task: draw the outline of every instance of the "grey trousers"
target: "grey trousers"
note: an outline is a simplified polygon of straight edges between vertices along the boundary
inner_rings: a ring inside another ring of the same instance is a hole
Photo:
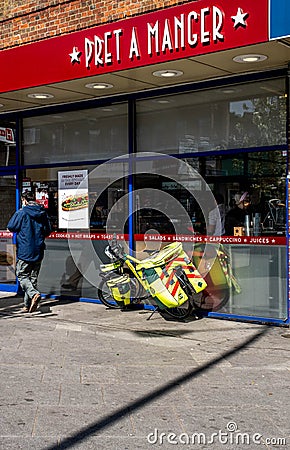
[[[39,293],[37,286],[37,282],[39,273],[41,266],[42,261],[32,262],[28,262],[21,260],[17,260],[15,273],[19,281],[21,287],[24,293],[24,305],[30,309],[31,301],[34,295]]]

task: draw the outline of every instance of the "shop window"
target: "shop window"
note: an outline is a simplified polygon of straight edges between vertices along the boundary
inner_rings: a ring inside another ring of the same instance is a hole
[[[32,190],[36,195],[36,200],[46,208],[54,231],[63,230],[77,230],[81,231],[89,229],[93,232],[106,231],[106,225],[109,216],[114,228],[110,231],[123,231],[118,228],[119,210],[122,210],[124,202],[119,201],[128,192],[127,183],[127,178],[116,179],[113,174],[111,179],[110,169],[99,171],[97,166],[81,166],[75,167],[69,166],[58,168],[50,168],[28,169],[24,171],[22,175],[21,188],[22,192],[26,190]],[[80,176],[87,180],[79,187],[76,183]],[[67,179],[67,188],[65,182]]]
[[[117,104],[110,106],[48,115],[28,118],[23,119],[23,161],[25,165],[30,164],[35,164],[88,161],[107,159],[127,153],[127,104]]]
[[[184,159],[189,166],[197,169],[201,177],[206,183],[187,175],[185,171],[181,174],[176,173],[172,179],[153,173],[141,173],[136,176],[135,188],[139,191],[134,201],[141,207],[135,214],[136,247],[137,251],[149,254],[166,243],[174,241],[175,236],[182,241],[183,247],[188,254],[192,254],[196,265],[206,279],[209,294],[203,307],[213,314],[218,313],[280,319],[285,320],[287,316],[287,269],[285,265],[286,253],[286,152],[274,150],[261,152],[241,152],[237,155],[219,155]],[[245,219],[238,235],[233,228],[228,235],[204,236],[211,234],[206,226],[205,218],[209,208],[207,202],[200,203],[196,201],[209,188],[223,199],[225,214],[229,211],[241,194],[245,195],[249,229],[247,231]],[[162,191],[164,202],[158,204],[150,194],[151,188]],[[208,257],[200,263],[205,246],[207,244]],[[175,200],[182,206],[183,212],[177,208]],[[227,276],[230,272],[232,277],[230,282]],[[191,229],[186,228],[191,221]],[[188,190],[191,185],[193,193]],[[168,199],[169,206],[165,205]]]
[[[181,154],[197,152],[215,151],[231,149],[281,145],[286,144],[286,112],[285,79],[275,79],[231,86],[226,88],[218,88],[173,95],[155,99],[142,100],[137,102],[137,147],[139,152],[155,151],[170,154]]]
[[[184,221],[182,210],[177,211],[170,199],[176,200],[187,214],[192,224],[195,233],[202,234],[207,234],[205,214],[208,215],[208,204],[196,201],[202,197],[202,192],[210,188],[212,192],[221,194],[224,201],[225,212],[227,212],[234,206],[236,195],[246,192],[249,203],[247,211],[251,222],[253,222],[255,213],[259,214],[259,235],[285,235],[286,227],[286,153],[279,150],[263,152],[245,152],[237,155],[191,158],[185,160],[187,164],[199,172],[200,179],[195,180],[190,176],[186,177],[185,173],[173,180],[160,175],[148,174],[137,174],[135,188],[145,191],[141,201],[140,193],[135,201],[140,205],[140,210],[135,213],[135,225],[137,233],[144,233],[150,229],[154,229],[161,234],[175,234],[177,229],[185,234],[189,231],[188,226]],[[148,201],[146,201],[146,189],[155,189],[167,194],[159,209],[148,193]],[[193,190],[193,194],[187,189],[189,185]],[[166,203],[168,199],[169,205],[166,211]],[[233,229],[230,234],[235,234]]]
[[[16,205],[16,179],[15,175],[5,175],[1,174],[0,181],[0,206],[1,210],[0,221],[0,230],[7,230],[7,224],[10,218],[14,212]]]
[[[176,176],[172,179],[161,175],[144,173],[136,175],[135,189],[138,193],[135,197],[135,204],[139,206],[134,216],[136,233],[144,234],[150,230],[161,234],[178,235],[191,233],[193,229],[196,233],[204,234],[205,230],[205,222],[200,201],[203,192],[206,188],[200,177],[192,179],[189,175],[187,179],[183,173],[180,177]],[[194,166],[196,161],[192,161]],[[191,161],[187,161],[190,165]]]

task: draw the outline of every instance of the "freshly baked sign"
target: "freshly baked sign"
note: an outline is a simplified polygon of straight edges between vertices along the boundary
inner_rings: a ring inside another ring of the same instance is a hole
[[[88,210],[89,205],[88,186],[88,170],[75,170],[73,171],[64,171],[58,172],[58,213],[59,229],[80,229],[88,227],[89,219],[89,214]]]

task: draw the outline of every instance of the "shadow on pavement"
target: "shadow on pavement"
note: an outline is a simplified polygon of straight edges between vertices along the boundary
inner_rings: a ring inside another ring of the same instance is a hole
[[[155,336],[164,337],[162,336],[169,337],[182,337],[188,334],[198,333],[199,334],[204,332],[203,330],[199,329],[190,328],[188,329],[166,330],[163,329],[161,330],[157,328],[156,329],[144,330],[133,330],[134,333],[139,336],[144,337],[149,337],[153,335]],[[236,330],[236,328],[232,328],[226,327],[228,328],[211,329],[213,330],[206,329],[206,333],[210,332],[215,333],[221,333]],[[248,329],[246,330],[254,329],[253,325],[248,327],[244,327],[243,330]]]
[[[19,316],[26,317],[31,317],[31,314],[24,314],[20,312],[23,307],[23,297],[18,295],[0,299],[0,319],[9,319],[18,318]],[[44,313],[46,317],[51,311],[50,307],[56,305],[63,305],[78,302],[78,299],[71,297],[49,298],[42,298],[37,313],[37,317],[40,317]],[[54,313],[49,315],[55,315]],[[32,314],[35,315],[35,313]]]
[[[172,391],[181,384],[194,379],[204,372],[208,371],[214,366],[225,359],[230,357],[261,338],[270,329],[266,326],[264,326],[261,331],[258,332],[253,336],[244,341],[243,343],[224,353],[220,356],[215,358],[211,361],[202,365],[202,366],[172,380],[162,387],[154,390],[150,393],[141,397],[135,401],[129,403],[118,409],[113,413],[108,415],[93,423],[89,426],[78,431],[74,434],[61,442],[56,446],[50,446],[45,448],[44,450],[55,450],[71,448],[83,441],[84,441],[91,435],[110,426],[119,420],[124,418],[124,415],[142,408],[147,404]]]

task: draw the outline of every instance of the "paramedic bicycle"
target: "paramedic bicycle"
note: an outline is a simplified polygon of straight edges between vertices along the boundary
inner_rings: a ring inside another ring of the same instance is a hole
[[[167,245],[159,251],[155,252],[148,258],[140,260],[125,252],[114,236],[111,244],[106,247],[105,253],[112,263],[101,265],[101,280],[98,290],[98,297],[103,304],[110,308],[125,308],[129,305],[148,301],[161,315],[184,319],[200,307],[203,293],[207,285],[204,279],[187,256],[180,242],[175,242]]]

